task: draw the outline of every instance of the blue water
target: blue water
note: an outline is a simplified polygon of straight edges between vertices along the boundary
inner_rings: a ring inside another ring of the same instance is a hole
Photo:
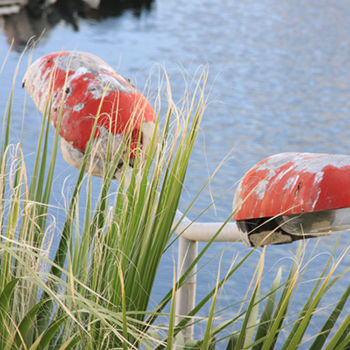
[[[199,198],[189,215],[192,219],[211,203],[212,197],[218,200],[202,216],[202,221],[218,221],[226,219],[232,211],[232,199],[237,182],[253,164],[272,154],[289,151],[349,153],[350,143],[349,131],[350,123],[350,5],[349,1],[313,0],[305,2],[290,0],[209,1],[157,0],[149,12],[143,12],[139,18],[127,11],[121,16],[100,21],[79,19],[79,32],[62,22],[51,28],[32,54],[36,58],[53,51],[74,49],[95,53],[113,66],[142,90],[151,73],[160,64],[166,68],[172,86],[174,101],[181,101],[183,93],[199,66],[204,65],[209,71],[207,90],[209,104],[204,115],[200,133],[191,160],[180,207],[185,210],[224,157],[228,156],[209,186]],[[198,276],[197,299],[203,297],[215,285],[219,261],[224,250],[221,264],[223,275],[235,257],[241,258],[250,251],[243,244],[217,243],[210,248],[205,258],[215,260],[202,268]],[[253,273],[260,251],[257,251],[227,283],[220,295],[218,308],[229,307],[221,316],[221,320],[235,316],[238,307],[231,305],[242,299]],[[310,262],[307,272],[290,311],[297,312],[302,306],[313,279],[319,275],[322,264],[331,252],[337,235],[310,241],[306,249],[309,254],[314,248],[316,258]],[[284,267],[284,278],[298,244],[294,243],[289,245],[267,247],[266,268],[264,275],[264,290],[271,284],[279,266]],[[35,150],[41,118],[33,103],[27,98],[25,111],[23,149],[29,160]],[[152,298],[152,306],[168,291],[172,282],[173,259],[176,255],[176,246],[164,256]],[[0,78],[0,111],[4,111],[14,70],[20,54],[12,50]],[[21,129],[24,95],[19,80],[15,86],[14,123],[16,131]],[[67,166],[59,156],[55,186],[61,189],[62,181],[67,176],[73,184],[77,172]],[[335,302],[350,280],[348,273],[338,287],[330,291],[326,304]],[[350,233],[344,232],[335,256],[339,256],[350,243]],[[7,38],[3,34],[0,38],[1,63],[8,50]],[[312,329],[317,331],[324,319],[322,314],[313,320]],[[53,199],[62,210],[65,204],[58,190]],[[350,258],[348,253],[339,267],[339,271],[350,266]],[[19,69],[19,78],[25,73],[27,54]],[[197,335],[204,331],[196,328]]]

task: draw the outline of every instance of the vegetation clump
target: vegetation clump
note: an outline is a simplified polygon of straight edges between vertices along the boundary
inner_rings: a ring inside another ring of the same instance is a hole
[[[271,349],[275,348],[296,349],[306,343],[310,349],[348,349],[350,345],[350,315],[343,312],[350,293],[350,286],[344,286],[342,297],[330,310],[324,325],[309,338],[308,328],[326,294],[349,270],[336,273],[336,267],[347,251],[334,263],[332,255],[325,263],[323,271],[314,284],[302,309],[298,313],[288,314],[293,297],[302,278],[306,259],[301,245],[286,280],[282,281],[282,274],[280,269],[269,291],[262,296],[260,291],[266,251],[262,250],[250,287],[235,317],[218,324],[218,317],[225,312],[216,310],[218,294],[225,284],[251,257],[253,250],[233,264],[224,277],[218,276],[216,285],[181,322],[175,323],[175,293],[192,271],[194,264],[178,279],[174,278],[173,286],[155,308],[150,309],[150,297],[163,253],[177,240],[172,240],[174,222],[192,149],[198,133],[206,102],[204,90],[207,76],[203,69],[191,93],[186,93],[186,99],[180,107],[172,101],[170,84],[165,73],[163,79],[166,91],[166,108],[162,108],[162,124],[160,142],[152,144],[146,164],[142,167],[135,164],[130,178],[122,177],[116,194],[111,196],[111,186],[116,164],[107,166],[98,198],[94,198],[91,177],[85,175],[86,159],[78,176],[70,198],[61,231],[50,209],[58,145],[59,131],[50,128],[50,109],[44,114],[32,172],[28,172],[21,144],[10,144],[13,86],[8,110],[5,116],[0,157],[0,219],[1,229],[0,252],[0,349],[136,349],[140,348],[169,349],[175,347],[187,349]],[[204,335],[184,345],[180,332],[193,323],[203,325]],[[198,255],[195,264],[199,261],[213,242],[209,242]],[[209,303],[208,317],[199,317],[199,313]],[[58,245],[51,245],[53,235],[59,237]],[[157,98],[158,106],[164,104],[159,91]],[[281,340],[281,336],[287,329],[289,334]]]

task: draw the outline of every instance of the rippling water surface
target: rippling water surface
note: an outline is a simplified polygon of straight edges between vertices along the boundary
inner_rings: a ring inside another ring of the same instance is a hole
[[[288,151],[339,153],[350,153],[350,20],[350,5],[349,1],[313,0],[305,2],[290,0],[209,1],[157,0],[150,11],[142,12],[138,18],[128,11],[119,17],[111,17],[104,20],[80,20],[78,32],[61,22],[48,31],[33,53],[34,59],[52,51],[75,49],[95,53],[116,68],[141,90],[157,63],[163,65],[167,71],[173,88],[174,100],[181,100],[185,87],[201,64],[209,69],[207,89],[210,103],[205,113],[200,134],[192,157],[181,207],[186,208],[224,157],[228,157],[206,191],[199,198],[190,214],[193,218],[210,204],[211,196],[217,199],[215,205],[203,214],[203,220],[216,221],[226,219],[232,211],[232,199],[236,183],[253,164],[272,154]],[[227,270],[234,257],[241,256],[249,251],[243,244],[214,244],[207,253],[207,259],[215,258],[215,262],[204,267],[198,278],[198,298],[203,297],[215,283],[219,258],[223,250],[222,269]],[[220,297],[221,307],[229,306],[242,298],[252,275],[259,252],[255,252],[252,257],[227,284]],[[270,284],[279,266],[288,266],[298,244],[267,247],[266,285]],[[24,150],[29,159],[35,150],[40,124],[40,115],[31,101],[27,100],[24,127]],[[310,241],[306,250],[320,254],[310,264],[305,281],[311,280],[320,273],[319,262],[324,261],[332,249],[336,235],[317,241]],[[153,298],[155,302],[163,296],[171,285],[173,258],[177,254],[175,248],[164,256]],[[20,54],[12,50],[0,77],[0,103],[2,112],[8,98],[10,82]],[[18,81],[15,89],[14,122],[20,131],[24,94]],[[70,176],[72,184],[76,175],[75,170],[68,168],[59,157],[56,182],[57,188],[61,187],[61,179]],[[310,287],[307,282],[300,286],[294,310],[301,306]],[[340,240],[337,256],[350,244],[350,235],[346,232]],[[5,34],[0,37],[1,57],[4,61],[8,48]],[[233,307],[224,312],[223,317],[233,316],[237,309]],[[62,207],[64,203],[58,190],[54,199]],[[349,267],[350,259],[347,254],[340,268]],[[328,299],[331,304],[337,297],[336,291],[331,291]],[[19,78],[23,75],[26,67],[23,63],[19,69]],[[341,282],[349,283],[349,277]]]

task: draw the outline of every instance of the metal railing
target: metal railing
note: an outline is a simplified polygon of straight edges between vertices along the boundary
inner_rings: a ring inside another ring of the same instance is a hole
[[[175,225],[175,233],[179,234],[178,255],[177,270],[178,276],[182,276],[194,262],[197,256],[198,250],[198,241],[210,242],[215,236],[215,242],[243,242],[242,237],[235,222],[230,222],[225,225],[221,222],[207,222],[203,223],[191,222],[187,217],[183,217],[179,211],[175,220],[176,224],[182,216],[181,224]],[[175,309],[176,317],[176,323],[180,322],[195,307],[196,289],[196,265],[190,275],[176,293]],[[182,333],[184,343],[194,338],[194,325],[189,325]]]

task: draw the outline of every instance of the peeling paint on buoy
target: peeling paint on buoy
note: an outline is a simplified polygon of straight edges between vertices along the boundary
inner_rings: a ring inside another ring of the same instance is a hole
[[[265,244],[280,243],[285,243],[304,238],[308,238],[319,233],[325,233],[336,230],[342,227],[347,228],[348,220],[340,222],[339,212],[344,217],[345,210],[337,212],[338,210],[350,207],[350,156],[344,155],[301,153],[282,153],[270,157],[260,162],[247,172],[238,186],[233,203],[234,213],[233,217],[243,232],[249,236],[244,239],[254,246],[264,235],[271,234]],[[322,220],[323,224],[319,225]]]
[[[89,53],[73,51],[66,51],[49,54],[35,61],[28,69],[23,80],[23,84],[41,113],[45,113],[46,104],[50,101],[50,114],[51,122],[56,128],[60,114],[62,112],[60,130],[62,152],[65,160],[74,167],[80,169],[87,143],[93,130],[94,123],[97,117],[96,129],[93,138],[92,157],[93,163],[90,169],[93,175],[103,176],[108,148],[114,156],[120,153],[120,147],[124,147],[121,153],[125,156],[128,147],[130,147],[130,159],[128,163],[132,164],[137,152],[137,145],[140,144],[140,154],[144,159],[148,152],[156,126],[156,115],[148,100],[133,86],[110,66],[98,57]],[[116,170],[115,177],[120,177],[120,167]],[[129,143],[125,142],[129,135]]]

